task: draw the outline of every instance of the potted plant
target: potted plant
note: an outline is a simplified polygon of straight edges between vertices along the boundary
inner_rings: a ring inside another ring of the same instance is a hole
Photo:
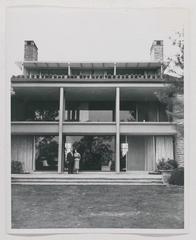
[[[174,169],[176,169],[178,166],[178,164],[176,160],[170,159],[166,160],[163,158],[160,160],[159,161],[157,165],[157,169],[162,175],[163,183],[168,184],[169,182],[169,180]]]
[[[101,171],[111,171],[112,159],[110,150],[105,150],[107,151],[102,151],[101,156]]]
[[[111,171],[112,159],[112,152],[107,144],[101,146],[104,148],[101,148],[100,154],[101,164],[101,171]]]

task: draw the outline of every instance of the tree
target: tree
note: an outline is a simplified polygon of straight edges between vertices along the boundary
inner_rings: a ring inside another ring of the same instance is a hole
[[[172,118],[177,124],[178,131],[183,135],[184,133],[184,101],[182,95],[183,97],[184,89],[184,36],[183,32],[176,32],[174,37],[170,37],[171,47],[175,48],[175,52],[173,56],[169,57],[166,63],[163,63],[163,78],[166,84],[166,87],[162,90],[159,91],[155,93],[158,98],[160,102],[164,103],[166,106],[166,111],[170,119]]]

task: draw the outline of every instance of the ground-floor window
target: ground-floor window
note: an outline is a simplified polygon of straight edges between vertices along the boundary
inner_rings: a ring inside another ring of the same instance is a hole
[[[157,163],[162,159],[166,160],[170,159],[174,159],[174,138],[171,136],[128,136],[122,135],[120,139],[121,144],[120,153],[120,171],[155,171]]]
[[[40,171],[57,171],[58,167],[58,136],[35,136],[35,170]]]
[[[174,136],[163,136],[125,135],[121,135],[120,138],[120,163],[120,171],[155,171],[157,163],[162,160],[174,159]],[[64,135],[62,146],[62,150],[64,167],[65,173],[68,169],[67,156],[69,146],[78,151],[81,157],[79,163],[79,171],[115,171],[116,159],[116,143],[115,136],[107,135]],[[24,172],[39,171],[58,171],[58,145],[59,143],[58,136],[50,135],[35,136],[29,135],[12,135],[12,141],[11,158],[14,163],[20,162]]]
[[[67,152],[70,145],[80,153],[81,157],[80,164],[79,162],[80,170],[83,171],[114,171],[115,169],[115,137],[113,136],[108,136],[104,135],[100,136],[92,135],[86,135],[84,136],[65,136],[64,139],[65,152],[64,156],[65,162],[65,170],[66,168],[66,162]]]

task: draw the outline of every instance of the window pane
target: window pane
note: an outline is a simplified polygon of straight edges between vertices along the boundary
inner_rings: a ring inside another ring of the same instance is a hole
[[[75,101],[71,101],[73,102],[67,102],[66,104],[65,117],[65,121],[71,121],[90,122],[110,122],[114,121],[114,104],[113,102],[101,101],[81,102]]]
[[[136,121],[136,104],[131,102],[121,102],[120,105],[120,121],[123,122],[127,122]]]
[[[24,120],[41,121],[57,121],[58,119],[58,102],[50,101],[31,101],[33,102],[29,102],[26,107],[26,119]]]
[[[59,116],[58,107],[59,109],[58,102],[59,101],[26,101],[15,98],[12,99],[11,113],[11,117],[12,121],[58,121]]]
[[[57,171],[58,165],[58,136],[36,136],[35,139],[35,159],[36,167],[35,165],[36,170],[45,171]]]
[[[65,147],[65,164],[66,166],[66,159],[67,151],[69,151],[66,147],[70,149],[70,145],[79,152],[81,156],[80,165],[80,170],[83,171],[114,171],[115,169],[115,137],[113,136],[101,136],[89,135],[87,136],[66,136],[65,139],[64,143]]]
[[[162,104],[159,104],[159,121],[162,122],[168,122],[169,120],[168,116],[166,112],[166,106]]]
[[[156,122],[157,120],[157,110],[158,110],[157,106],[155,102],[142,102],[138,104],[138,121]]]

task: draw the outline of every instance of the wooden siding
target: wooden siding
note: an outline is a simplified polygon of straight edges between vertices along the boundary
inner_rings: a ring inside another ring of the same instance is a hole
[[[33,167],[33,163],[34,145],[34,137],[32,136],[12,136],[11,141],[11,160],[13,160],[21,162],[23,166],[24,171],[27,172],[32,171]]]

